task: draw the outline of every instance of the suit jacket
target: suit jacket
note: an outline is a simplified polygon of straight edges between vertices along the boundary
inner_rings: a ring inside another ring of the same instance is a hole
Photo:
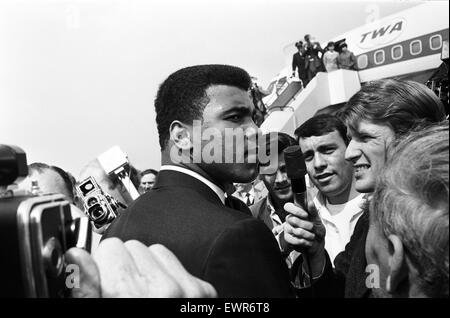
[[[299,79],[300,78],[306,78],[306,56],[305,54],[301,55],[298,52],[293,55],[292,64],[292,72],[296,72],[294,71],[298,68]]]
[[[157,181],[153,189],[139,198],[111,224],[103,238],[117,237],[124,241],[135,239],[147,245],[158,243],[162,244],[172,251],[190,273],[212,284],[217,290],[219,297],[290,297],[294,296],[286,266],[283,261],[276,242],[270,230],[261,222],[244,213],[223,205],[216,193],[205,184],[193,177],[180,172],[163,170],[158,175]]]
[[[314,43],[307,44],[306,55],[305,67],[308,71],[313,72],[314,75],[318,72],[324,71],[324,67],[322,61],[323,60],[319,57],[319,53],[323,53],[324,52],[319,43],[316,42]]]
[[[343,69],[352,70],[357,70],[357,60],[353,52],[349,51],[345,52],[341,52],[339,55],[337,60],[339,68]]]
[[[273,222],[270,216],[270,212],[268,206],[268,197],[263,198],[265,199],[260,200],[254,204],[250,207],[251,212],[254,218],[258,219],[264,222],[268,228],[272,230],[273,228]]]

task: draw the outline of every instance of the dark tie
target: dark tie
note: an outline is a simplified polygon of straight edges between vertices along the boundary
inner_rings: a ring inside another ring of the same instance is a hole
[[[250,193],[247,193],[246,195],[247,199],[246,202],[247,206],[250,206],[252,203],[250,199]]]

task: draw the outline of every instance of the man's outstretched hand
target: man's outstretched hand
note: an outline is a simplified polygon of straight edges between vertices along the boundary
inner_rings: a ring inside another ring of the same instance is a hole
[[[66,252],[66,263],[78,265],[80,270],[80,283],[79,288],[72,288],[72,297],[78,298],[93,297],[132,297],[167,298],[171,297],[202,298],[208,298],[217,297],[217,293],[212,285],[189,274],[172,252],[162,245],[155,244],[148,247],[135,240],[124,242],[116,238],[109,238],[101,242],[94,256],[81,249],[73,248]]]

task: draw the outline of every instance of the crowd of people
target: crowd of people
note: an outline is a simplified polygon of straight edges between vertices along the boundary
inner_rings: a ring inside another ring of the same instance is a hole
[[[449,287],[449,198],[449,128],[441,101],[425,86],[416,82],[388,79],[365,83],[337,115],[323,114],[312,117],[296,129],[293,136],[281,132],[277,134],[277,166],[272,173],[261,173],[257,162],[183,162],[174,160],[173,152],[204,150],[209,144],[192,142],[193,120],[201,120],[203,129],[213,128],[221,132],[231,128],[259,131],[254,121],[255,104],[250,95],[252,80],[245,70],[228,65],[200,65],[181,69],[172,74],[161,84],[155,101],[156,117],[162,161],[159,171],[151,169],[140,172],[131,166],[130,178],[141,195],[134,201],[120,183],[106,175],[97,160],[88,163],[80,175],[80,181],[92,175],[105,191],[128,207],[109,225],[93,255],[77,248],[67,251],[67,261],[81,266],[82,286],[72,291],[74,297],[352,297],[448,297]],[[297,43],[299,52],[294,55],[293,69],[306,84],[319,71],[355,67],[351,53],[341,44],[342,52],[338,54],[330,42],[325,53],[311,36],[307,35],[304,43]],[[74,205],[78,204],[74,191],[75,179],[61,168],[40,163],[30,164],[30,176],[23,186],[30,189],[38,184],[40,193],[63,193]],[[288,177],[283,150],[297,144],[302,152],[308,179],[308,204],[305,208],[295,203],[291,181]],[[223,137],[212,142],[223,153],[236,153],[236,145]],[[245,155],[250,157],[250,142],[245,142]],[[266,191],[254,191],[263,184]]]
[[[318,72],[332,72],[339,69],[354,70],[358,70],[357,65],[357,61],[355,55],[348,49],[348,45],[344,42],[340,42],[336,48],[334,42],[329,42],[324,50],[311,34],[304,35],[304,41],[299,41],[294,44],[298,51],[293,55],[292,62],[292,76],[296,76],[302,81],[304,88]]]
[[[28,165],[29,175],[17,184],[13,184],[5,189],[11,191],[24,190],[21,193],[29,192],[33,194],[41,194],[56,193],[63,194],[73,204],[80,205],[80,199],[76,194],[75,186],[88,177],[93,176],[98,184],[117,200],[124,204],[131,204],[133,200],[121,184],[117,178],[110,178],[106,173],[96,158],[90,162],[81,170],[78,182],[75,177],[69,172],[57,166],[51,166],[45,163],[38,162],[34,162]],[[128,171],[133,185],[141,195],[151,190],[155,183],[158,171],[154,169],[147,169],[141,172],[137,170],[134,166],[130,165]]]

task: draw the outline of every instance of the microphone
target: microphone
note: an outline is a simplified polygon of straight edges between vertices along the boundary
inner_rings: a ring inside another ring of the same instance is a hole
[[[285,148],[283,152],[285,160],[287,176],[290,178],[294,198],[294,202],[302,207],[306,211],[308,211],[307,206],[308,206],[307,199],[307,191],[305,179],[305,176],[307,172],[306,165],[304,161],[303,156],[301,149],[298,145],[296,145]],[[312,283],[311,266],[310,259],[307,253],[302,252],[303,259],[305,260],[307,268],[307,272],[309,277],[309,282],[311,293],[311,297],[314,298],[314,288]]]
[[[293,192],[294,198],[294,202],[302,207],[307,212],[307,191],[306,187],[305,176],[307,172],[306,167],[300,147],[297,145],[289,146],[283,150],[286,167],[287,177],[291,180],[291,187]]]

